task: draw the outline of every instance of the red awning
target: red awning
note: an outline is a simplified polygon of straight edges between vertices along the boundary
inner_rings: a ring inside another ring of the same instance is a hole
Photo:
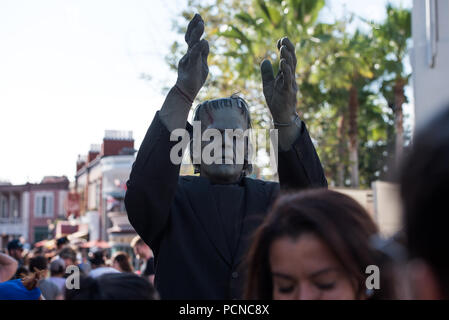
[[[40,241],[35,243],[34,246],[36,247],[40,247],[45,246],[45,245],[48,240],[42,240]]]
[[[81,248],[90,248],[95,247],[103,249],[109,248],[111,247],[108,242],[104,241],[89,241],[80,245]]]
[[[34,247],[45,247],[50,249],[55,247],[55,240],[53,239],[49,240],[42,240],[34,244]]]

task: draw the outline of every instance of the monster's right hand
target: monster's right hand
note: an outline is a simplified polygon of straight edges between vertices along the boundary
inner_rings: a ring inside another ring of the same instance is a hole
[[[206,80],[209,71],[207,63],[207,59],[209,52],[209,46],[208,41],[204,39],[200,40],[201,37],[204,31],[204,22],[202,18],[198,13],[193,18],[189,23],[185,37],[185,40],[188,45],[188,52],[180,59],[178,66],[178,76],[176,85],[183,95],[187,97],[192,103]]]

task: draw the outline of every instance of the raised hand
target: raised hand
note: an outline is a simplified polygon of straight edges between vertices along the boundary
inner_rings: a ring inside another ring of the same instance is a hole
[[[188,45],[188,52],[180,59],[178,66],[178,76],[176,86],[181,90],[182,94],[186,95],[192,103],[201,88],[204,84],[208,74],[207,58],[209,53],[209,45],[206,39],[200,40],[200,39],[204,31],[204,22],[202,18],[198,13],[193,18],[189,23],[185,37],[185,40]]]
[[[261,65],[261,71],[263,86],[263,92],[267,103],[275,123],[290,123],[295,119],[296,115],[297,94],[298,89],[295,77],[296,63],[297,63],[294,46],[287,37],[285,37],[277,41],[277,47],[280,52],[280,65],[278,74],[274,77],[273,69],[270,60],[264,60]]]

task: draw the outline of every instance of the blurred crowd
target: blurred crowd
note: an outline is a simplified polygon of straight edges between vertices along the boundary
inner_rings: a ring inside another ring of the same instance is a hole
[[[0,253],[0,300],[40,300],[115,299],[157,299],[157,294],[153,286],[154,276],[154,258],[151,249],[138,237],[134,238],[131,244],[133,250],[133,258],[126,251],[119,251],[111,255],[111,249],[93,248],[89,249],[71,245],[66,236],[56,240],[56,248],[40,247],[27,251],[19,239],[11,240],[7,246],[7,253]],[[138,268],[134,269],[134,258],[135,256]]]
[[[398,178],[404,217],[402,230],[388,240],[380,236],[378,228],[366,210],[350,197],[327,189],[315,189],[281,195],[266,217],[264,222],[256,231],[244,265],[246,275],[244,295],[246,299],[449,299],[449,242],[446,237],[449,219],[449,107],[415,135],[411,151],[404,160]],[[50,251],[37,248],[25,253],[20,242],[16,239],[8,244],[8,252],[0,255],[0,299],[158,299],[158,294],[153,286],[154,276],[153,255],[150,248],[139,238],[134,239],[131,245],[137,258],[142,262],[138,270],[134,270],[130,257],[126,252],[118,252],[111,256],[104,250],[84,252],[69,245],[67,239],[62,238],[57,240],[57,249]],[[80,284],[78,290],[68,289],[68,281],[71,275],[65,272],[69,266],[76,266],[80,272]]]

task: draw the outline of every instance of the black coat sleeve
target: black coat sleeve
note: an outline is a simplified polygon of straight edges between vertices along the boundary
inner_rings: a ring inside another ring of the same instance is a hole
[[[292,146],[289,151],[279,151],[278,156],[278,172],[281,189],[301,189],[310,188],[327,187],[327,183],[320,160],[317,154],[309,135],[308,131],[304,122],[302,122],[300,135]]]
[[[179,141],[170,141],[170,133],[161,121],[157,112],[149,128],[141,145],[131,171],[127,186],[125,201],[126,210],[131,224],[139,235],[153,250],[157,250],[158,245],[158,241],[169,221],[170,208],[175,194],[179,176],[180,164],[174,165],[170,159],[170,150]]]

